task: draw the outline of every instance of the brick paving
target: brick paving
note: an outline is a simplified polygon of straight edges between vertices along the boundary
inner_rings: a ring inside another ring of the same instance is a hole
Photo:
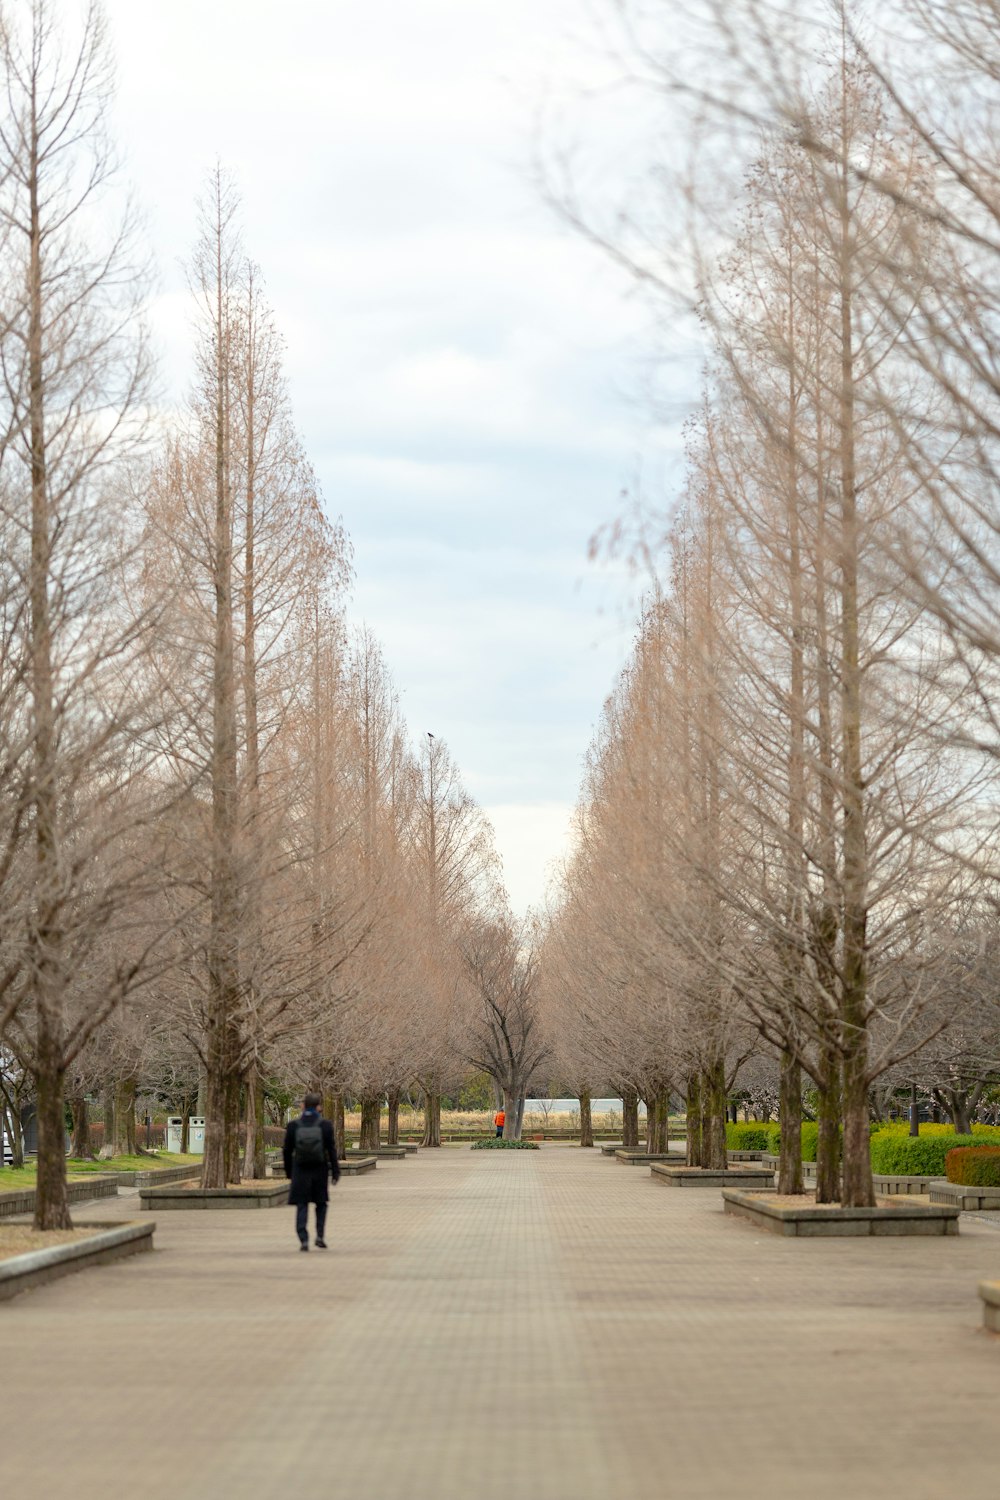
[[[959,1239],[781,1240],[722,1214],[717,1192],[678,1192],[596,1153],[549,1145],[537,1153],[497,1154],[445,1148],[340,1184],[331,1211],[329,1252],[298,1253],[290,1211],[165,1213],[158,1221],[155,1253],[59,1281],[0,1306],[0,1494],[102,1500],[119,1495],[154,1500],[277,1500],[299,1495],[336,1500],[766,1500],[878,1500],[897,1492],[912,1500],[998,1500],[996,1433],[1000,1424],[1000,1338],[982,1333],[977,1280],[1000,1275],[1000,1232],[989,1222],[966,1215]],[[129,1195],[76,1212],[89,1221],[127,1217],[137,1199]]]

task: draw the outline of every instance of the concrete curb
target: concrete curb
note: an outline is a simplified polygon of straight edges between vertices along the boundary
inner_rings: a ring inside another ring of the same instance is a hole
[[[143,1222],[129,1221],[121,1224],[93,1226],[77,1223],[76,1228],[99,1227],[100,1231],[84,1241],[52,1246],[0,1261],[0,1301],[7,1300],[30,1288],[96,1265],[152,1250],[155,1221]]]

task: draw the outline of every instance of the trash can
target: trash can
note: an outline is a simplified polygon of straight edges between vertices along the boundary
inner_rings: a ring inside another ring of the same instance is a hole
[[[171,1116],[167,1118],[165,1136],[165,1148],[167,1152],[177,1154],[181,1152],[183,1132],[183,1117]]]
[[[205,1121],[204,1117],[191,1116],[189,1120],[189,1131],[188,1150],[190,1154],[204,1154]]]

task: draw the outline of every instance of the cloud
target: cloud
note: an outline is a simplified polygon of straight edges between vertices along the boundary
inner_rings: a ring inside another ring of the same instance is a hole
[[[592,248],[562,230],[539,200],[530,177],[531,131],[542,78],[576,66],[566,42],[580,15],[578,0],[511,0],[492,6],[463,0],[290,0],[278,20],[271,0],[173,0],[167,7],[108,0],[122,83],[117,121],[159,258],[161,285],[150,312],[165,362],[165,403],[179,403],[190,381],[190,313],[181,263],[195,239],[195,199],[216,156],[239,174],[248,250],[259,263],[286,343],[286,367],[295,411],[331,515],[342,515],[356,548],[353,611],[381,638],[413,731],[431,728],[448,740],[471,790],[493,811],[516,906],[541,897],[546,863],[560,851],[588,740],[629,645],[635,585],[622,568],[591,569],[586,560],[588,540],[616,511],[640,450],[650,446],[648,414],[634,394],[644,385],[646,315]],[[667,399],[682,408],[695,382],[685,370],[666,382]]]

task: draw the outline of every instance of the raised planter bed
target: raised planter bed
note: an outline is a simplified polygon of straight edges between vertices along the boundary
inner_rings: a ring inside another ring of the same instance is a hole
[[[953,1206],[928,1204],[905,1194],[881,1200],[875,1208],[846,1208],[840,1205],[818,1205],[807,1197],[800,1203],[773,1193],[756,1192],[723,1187],[724,1212],[749,1219],[759,1228],[778,1235],[804,1237],[829,1236],[933,1236],[957,1234],[959,1209]]]
[[[67,1184],[67,1201],[71,1204],[102,1198],[117,1196],[119,1185],[119,1174],[96,1174]],[[0,1192],[0,1218],[14,1216],[34,1212],[36,1195],[34,1187]]]
[[[614,1153],[615,1159],[620,1163],[631,1166],[637,1166],[648,1165],[655,1162],[665,1162],[670,1161],[681,1162],[681,1153],[649,1153],[645,1151],[632,1151],[619,1148]]]
[[[983,1303],[983,1314],[984,1326],[989,1332],[1000,1333],[1000,1281],[984,1281],[979,1283],[979,1296]]]
[[[762,1163],[766,1153],[761,1150],[727,1150],[727,1158],[729,1162],[739,1162]]]
[[[955,1204],[960,1211],[1000,1211],[1000,1187],[967,1185],[952,1183],[942,1179],[932,1179],[929,1188],[929,1197],[931,1204]]]
[[[683,1188],[724,1188],[734,1183],[746,1190],[763,1190],[774,1189],[774,1172],[769,1168],[757,1168],[750,1166],[739,1166],[724,1170],[689,1167],[685,1165],[671,1165],[662,1161],[651,1162],[650,1170],[655,1179],[662,1184]]]
[[[28,1289],[93,1266],[152,1250],[155,1221],[94,1225],[76,1224],[77,1229],[93,1228],[95,1232],[87,1238],[68,1243],[55,1245],[0,1260],[0,1301],[7,1300]]]
[[[202,1168],[198,1163],[193,1165],[156,1169],[115,1172],[120,1187],[133,1187],[140,1188],[167,1184],[175,1182],[193,1180],[201,1176]]]
[[[373,1154],[360,1155],[357,1151],[349,1151],[346,1158],[341,1158],[339,1162],[341,1174],[354,1175],[375,1169],[379,1159]],[[281,1180],[285,1185],[287,1192],[287,1184],[288,1180],[285,1176],[283,1162],[279,1162],[272,1167],[273,1178]]]
[[[139,1189],[140,1204],[143,1210],[252,1210],[278,1207],[288,1202],[288,1185],[286,1181],[276,1182],[272,1180],[231,1186],[221,1189],[208,1189],[181,1184]]]
[[[378,1158],[371,1154],[363,1156],[356,1154],[351,1154],[345,1159],[341,1159],[339,1164],[341,1173],[348,1175],[357,1175],[375,1170],[378,1164]]]
[[[381,1146],[363,1154],[373,1156],[379,1159],[404,1160],[411,1154],[404,1146]],[[347,1160],[352,1160],[362,1155],[358,1147],[350,1147],[347,1154]]]

